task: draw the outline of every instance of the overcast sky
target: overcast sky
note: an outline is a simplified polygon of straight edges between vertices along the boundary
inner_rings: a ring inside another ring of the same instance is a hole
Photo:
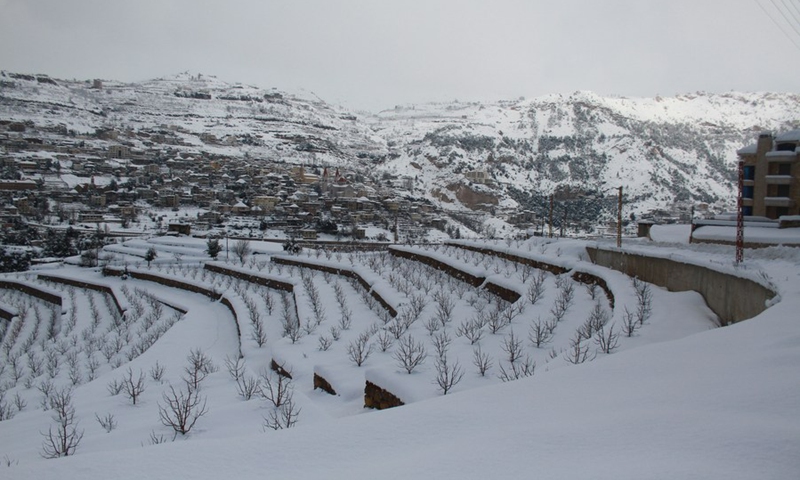
[[[357,109],[376,111],[403,103],[452,100],[492,100],[589,90],[605,95],[648,96],[704,91],[721,92],[730,90],[800,92],[800,48],[778,29],[755,0],[549,0],[391,0],[0,0],[0,69],[78,79],[96,78],[137,81],[186,71],[214,75],[224,80],[292,91],[311,90],[326,101]],[[771,0],[759,0],[779,20]],[[792,38],[800,45],[800,33]]]

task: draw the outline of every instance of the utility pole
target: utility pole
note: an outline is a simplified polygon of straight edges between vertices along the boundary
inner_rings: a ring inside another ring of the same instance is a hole
[[[618,213],[617,218],[618,222],[617,227],[617,247],[620,248],[622,244],[622,206],[623,186],[618,186]]]
[[[552,238],[553,236],[553,209],[554,201],[553,194],[551,194],[550,196],[550,200],[549,221],[549,237]]]
[[[735,264],[738,265],[743,262],[743,248],[744,244],[743,231],[744,227],[743,222],[743,197],[744,175],[743,171],[744,163],[743,161],[739,161],[738,166],[738,183],[737,206],[736,240]]]

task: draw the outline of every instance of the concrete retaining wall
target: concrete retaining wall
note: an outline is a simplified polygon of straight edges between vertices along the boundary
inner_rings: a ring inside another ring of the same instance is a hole
[[[751,318],[763,312],[767,307],[767,302],[774,297],[776,293],[756,282],[701,266],[679,262],[671,259],[651,257],[644,255],[587,247],[587,252],[594,263],[663,287],[671,291],[695,291],[701,294],[710,308],[717,314],[723,325],[737,322]]]

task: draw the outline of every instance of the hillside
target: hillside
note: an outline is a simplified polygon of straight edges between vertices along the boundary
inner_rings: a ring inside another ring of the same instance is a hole
[[[624,332],[625,312],[637,310],[637,284],[618,272],[586,262],[585,241],[532,239],[507,246],[504,242],[458,242],[442,248],[398,247],[442,260],[525,295],[510,305],[485,288],[472,286],[413,260],[387,252],[374,255],[306,252],[290,259],[277,246],[254,241],[249,262],[211,262],[198,239],[161,237],[106,247],[132,273],[127,279],[67,265],[2,276],[63,298],[61,316],[51,302],[18,290],[3,289],[0,307],[18,314],[2,328],[0,414],[1,469],[10,478],[220,478],[320,478],[512,478],[535,475],[551,478],[791,478],[800,466],[796,454],[800,432],[795,406],[800,390],[792,378],[800,357],[793,312],[798,308],[796,277],[800,257],[795,249],[781,246],[749,253],[744,267],[730,267],[730,247],[630,242],[626,251],[700,265],[769,284],[779,293],[771,307],[753,319],[722,328],[696,292],[672,292],[652,286],[652,311],[630,336],[619,335],[617,346],[606,353],[597,338],[610,331]],[[83,435],[69,458],[44,459],[45,442],[56,417],[54,396],[70,391],[74,431]],[[207,410],[185,436],[174,432],[159,416],[171,389],[198,392]],[[534,271],[512,261],[465,250],[470,245],[596,274],[614,294],[614,305],[570,276]],[[377,382],[406,401],[405,406],[377,412],[364,407],[364,380]],[[531,335],[538,323],[551,317],[570,285],[575,294],[546,345],[533,346]],[[358,282],[311,268],[321,266],[357,271],[400,313],[392,320]],[[513,312],[520,311],[494,332],[494,319],[479,327],[482,337],[472,344],[464,328],[490,312]],[[399,353],[408,338],[425,345],[428,360],[407,371]],[[289,369],[292,379],[283,384],[291,403],[273,407],[279,374],[268,370],[272,359]],[[438,383],[443,357],[464,373],[445,395]],[[360,367],[349,349],[364,336],[372,352]],[[594,306],[607,313],[605,326],[585,337]],[[136,401],[119,382],[141,376],[142,388]],[[275,428],[269,415],[292,410],[294,423]],[[219,302],[178,287],[178,283],[211,289]],[[262,278],[294,285],[290,294],[254,281]],[[195,351],[205,357],[198,381],[191,387]],[[324,376],[337,391],[335,396],[316,388],[315,375]],[[474,360],[476,350],[491,357],[485,376]],[[451,319],[440,322],[442,301],[454,302]],[[531,299],[538,278],[545,282],[542,299]],[[421,298],[422,320],[406,322]],[[141,259],[150,247],[159,252],[151,266]],[[258,390],[246,396],[247,379],[256,379]],[[231,361],[240,358],[241,376],[235,379]],[[265,343],[259,345],[258,323],[265,329]],[[112,296],[87,287],[103,285]],[[349,308],[353,325],[342,322]],[[400,339],[391,340],[401,323]],[[287,259],[305,266],[286,266]],[[511,361],[512,350],[522,355]]]
[[[350,111],[329,104],[311,94],[299,95],[222,81],[212,76],[184,74],[135,83],[77,81],[1,72],[0,120],[31,122],[56,128],[65,135],[90,134],[111,130],[120,131],[119,141],[140,149],[163,141],[165,148],[261,161],[344,166],[377,181],[406,176],[407,181],[393,184],[400,195],[428,199],[445,210],[490,213],[516,208],[534,210],[540,218],[548,216],[549,196],[555,194],[557,227],[565,216],[570,227],[589,231],[598,222],[615,217],[615,187],[625,187],[625,216],[660,215],[667,216],[688,215],[692,205],[707,204],[717,211],[733,205],[736,150],[751,142],[762,130],[783,131],[800,122],[800,95],[773,93],[694,93],[674,97],[638,98],[603,97],[587,92],[490,103],[462,102],[402,106],[374,114]]]

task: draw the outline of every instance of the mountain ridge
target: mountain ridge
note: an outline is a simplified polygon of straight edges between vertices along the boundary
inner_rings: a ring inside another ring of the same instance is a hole
[[[614,207],[607,191],[623,185],[627,210],[635,216],[650,215],[675,216],[701,203],[719,211],[731,206],[735,195],[736,150],[752,142],[761,130],[777,132],[796,127],[800,118],[800,94],[765,92],[690,93],[669,97],[606,97],[587,91],[492,102],[452,102],[405,105],[371,114],[329,104],[312,94],[308,97],[220,80],[208,75],[183,73],[135,83],[64,80],[2,71],[1,75],[0,114],[4,119],[62,126],[69,132],[90,134],[102,129],[135,132],[169,127],[179,132],[184,148],[236,157],[312,165],[345,167],[378,178],[408,177],[410,188],[397,193],[425,198],[446,210],[494,212],[499,208],[531,209],[541,217],[547,214],[549,195],[569,202],[570,216],[584,222],[596,216],[612,219]],[[121,140],[142,148],[147,144],[132,134]]]

